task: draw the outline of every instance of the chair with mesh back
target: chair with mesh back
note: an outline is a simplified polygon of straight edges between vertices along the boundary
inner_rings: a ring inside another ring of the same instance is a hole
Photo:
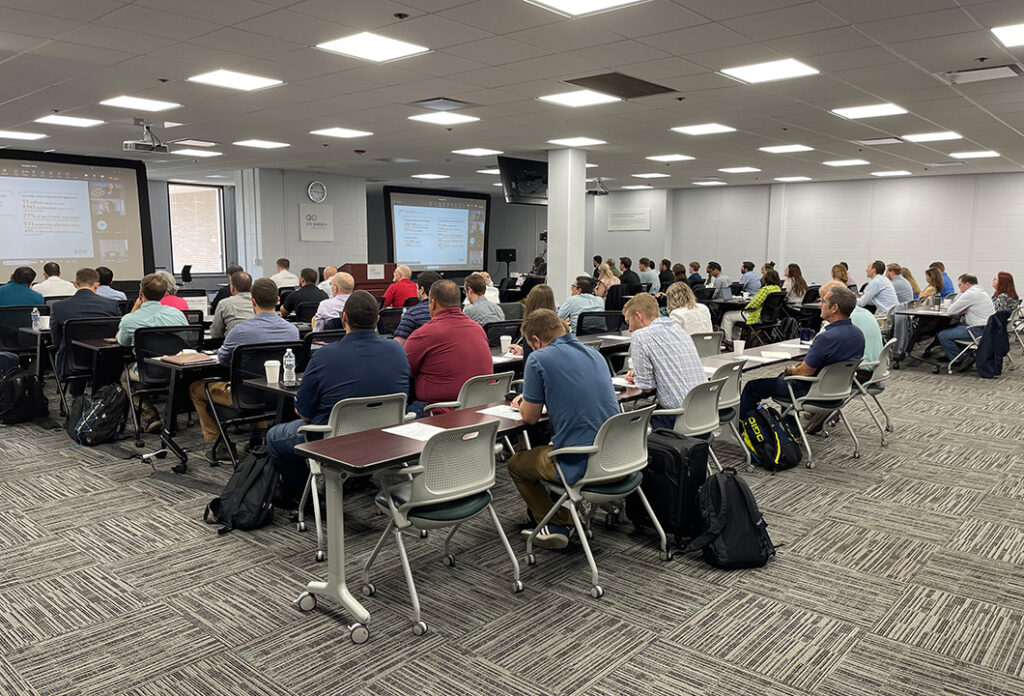
[[[202,288],[179,288],[177,292],[177,296],[182,298],[193,297],[208,297],[208,292]]]
[[[307,323],[311,322],[316,313],[319,306],[319,302],[304,302],[298,304],[293,315],[294,321]]]
[[[859,441],[841,409],[853,398],[853,385],[855,373],[861,361],[853,360],[826,365],[814,377],[794,375],[785,378],[790,397],[773,397],[783,408],[782,417],[792,416],[800,433],[807,455],[806,467],[810,468],[814,467],[809,440],[801,422],[803,414],[819,415],[827,418],[835,415],[841,420],[854,441],[854,458],[860,458]],[[793,385],[797,382],[809,383],[809,389],[806,395],[797,397],[793,391]]]
[[[560,508],[566,508],[571,516],[579,536],[591,573],[591,597],[600,598],[604,592],[600,584],[598,571],[588,539],[592,538],[591,515],[598,506],[619,501],[630,495],[637,494],[659,535],[662,560],[670,560],[665,533],[640,487],[643,480],[642,470],[647,466],[647,430],[655,405],[644,408],[614,415],[603,423],[591,445],[567,447],[552,450],[549,454],[559,478],[559,482],[542,480],[542,484],[552,493],[558,496],[557,501],[528,537],[526,551],[528,565],[536,565],[536,559],[533,553],[533,543],[538,531],[548,524]],[[568,484],[558,461],[560,457],[572,454],[587,454],[587,467],[583,476],[573,484]],[[590,513],[582,521],[577,508],[584,501],[590,502]]]
[[[609,311],[616,311],[621,312],[625,304],[626,288],[620,284],[609,286],[605,295],[605,308]]]
[[[621,311],[594,311],[592,312],[581,312],[578,317],[576,325],[576,336],[582,336],[596,334],[618,333],[627,326],[625,319]]]
[[[499,304],[507,321],[521,321],[524,317],[524,311],[525,307],[523,303],[519,302],[500,302]]]
[[[425,415],[431,415],[434,410],[442,408],[457,410],[501,402],[505,400],[505,396],[511,389],[511,383],[515,372],[506,372],[477,376],[469,379],[463,384],[455,401],[433,403],[425,406],[424,411]],[[510,453],[515,451],[509,438],[506,435],[503,440]],[[527,435],[524,431],[522,434],[528,450],[530,446]]]
[[[128,377],[125,381],[128,386],[128,395],[137,445],[142,442],[139,415],[134,405],[134,396],[167,395],[171,373],[169,369],[148,363],[145,358],[156,358],[169,355],[174,355],[185,349],[199,350],[203,339],[203,326],[180,326],[178,327],[148,327],[135,330],[133,340],[133,352],[135,359],[135,372],[139,380],[135,381]],[[126,365],[125,370],[129,370],[130,366]]]
[[[380,311],[378,321],[377,330],[380,335],[384,336],[394,334],[401,320],[404,310],[400,308],[387,308]]]
[[[714,298],[715,288],[710,287],[699,286],[693,289],[696,300],[700,302],[708,302]]]
[[[803,304],[808,304],[817,303],[820,298],[820,292],[821,286],[817,285],[813,285],[808,288],[801,302]]]
[[[363,569],[363,593],[370,597],[377,591],[370,579],[370,569],[390,534],[395,538],[411,600],[413,633],[422,636],[427,630],[427,624],[421,620],[419,601],[403,539],[403,530],[412,529],[423,531],[451,528],[444,541],[444,561],[449,566],[455,566],[455,557],[451,549],[451,540],[461,524],[486,509],[512,565],[513,573],[512,590],[517,593],[523,591],[523,584],[519,578],[519,565],[492,504],[491,490],[495,480],[494,444],[499,424],[495,421],[486,421],[480,424],[449,429],[435,434],[426,442],[417,464],[395,471],[382,472],[376,476],[382,490],[375,498],[376,506],[391,518]]]
[[[490,322],[483,325],[483,327],[490,347],[500,347],[500,337],[504,335],[512,336],[512,342],[515,342],[520,336],[521,321],[503,321],[501,322]]]
[[[403,308],[408,308],[414,306],[420,302],[420,300],[418,296],[407,297],[403,304]]]
[[[747,466],[751,467],[751,458],[738,427],[739,413],[739,407],[741,400],[741,388],[740,384],[743,368],[746,362],[743,357],[720,366],[710,377],[708,381],[726,380],[721,389],[718,400],[718,416],[720,425],[727,425],[738,446],[743,450]]]
[[[37,347],[37,340],[35,336],[20,331],[21,328],[28,328],[32,326],[31,315],[32,309],[38,309],[40,316],[50,316],[50,307],[46,305],[17,305],[0,307],[0,350],[17,354],[21,356],[35,354]]]
[[[858,395],[879,431],[881,436],[880,444],[884,447],[888,445],[887,434],[894,431],[889,415],[877,397],[885,388],[885,382],[889,380],[891,373],[892,352],[897,341],[894,337],[884,345],[876,361],[860,364],[860,370],[871,370],[871,377],[862,382],[855,378],[854,385],[858,390]],[[867,400],[869,395],[878,407],[885,419],[885,427],[881,424]]]
[[[345,336],[347,332],[343,329],[336,329],[317,332],[309,332],[302,340],[302,352],[296,355],[296,371],[300,373],[304,372],[314,352],[324,346],[342,340]]]
[[[1019,304],[1010,315],[1007,321],[1007,327],[1008,333],[1013,333],[1024,353],[1024,316],[1022,316],[1021,307]]]
[[[786,293],[781,291],[769,294],[762,303],[759,322],[747,325],[760,345],[765,345],[785,339],[781,332],[785,306]]]
[[[696,385],[688,391],[680,407],[672,409],[662,409],[655,411],[654,415],[674,416],[676,420],[672,429],[681,434],[707,440],[709,444],[708,451],[718,470],[723,470],[711,444],[715,432],[720,428],[719,401],[727,378],[721,378]]]
[[[68,406],[66,392],[72,382],[86,382],[98,378],[94,373],[94,363],[95,351],[75,346],[73,342],[77,340],[113,338],[119,329],[120,317],[116,318],[79,318],[66,320],[63,325],[63,364],[59,364],[55,356],[53,365],[55,378],[63,412],[67,411]],[[52,347],[55,355],[58,347]]]
[[[134,300],[118,300],[117,303],[119,312],[122,316],[126,315],[131,312],[134,306]]]
[[[720,355],[724,336],[723,332],[719,331],[717,332],[691,334],[691,338],[695,345],[699,358],[705,358]]]
[[[44,298],[44,301],[47,306],[50,307],[72,296],[70,294],[65,296],[49,296]]]
[[[406,395],[401,393],[377,396],[349,398],[334,403],[327,425],[301,425],[298,431],[304,435],[309,443],[311,435],[319,434],[325,438],[337,437],[366,430],[385,427],[402,423],[405,415]],[[323,561],[325,557],[323,545],[322,519],[317,491],[319,478],[323,475],[319,462],[311,458],[306,460],[311,470],[298,507],[297,518],[297,527],[299,531],[305,531],[304,513],[307,497],[312,495],[317,541],[316,561]]]
[[[202,310],[181,310],[183,314],[184,314],[189,325],[203,325],[204,313]]]

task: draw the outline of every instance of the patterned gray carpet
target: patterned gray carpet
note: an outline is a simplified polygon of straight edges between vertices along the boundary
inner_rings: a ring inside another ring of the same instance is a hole
[[[152,473],[128,441],[93,449],[74,448],[63,433],[31,425],[0,428],[0,694],[44,696],[269,695],[512,694],[843,696],[1024,696],[1024,369],[987,382],[972,373],[947,376],[914,366],[899,371],[884,396],[897,428],[885,449],[860,404],[848,410],[862,441],[863,459],[849,458],[850,438],[840,427],[829,439],[814,438],[818,468],[746,474],[781,552],[765,569],[723,573],[690,556],[663,563],[650,539],[634,535],[628,522],[609,532],[599,524],[593,543],[606,593],[600,601],[588,597],[589,577],[581,550],[539,551],[538,566],[522,568],[527,592],[513,596],[507,559],[485,517],[471,523],[454,539],[460,562],[452,569],[440,563],[441,538],[408,541],[429,633],[415,638],[408,623],[408,599],[393,543],[378,560],[370,642],[358,647],[349,641],[344,614],[327,600],[305,615],[291,605],[305,583],[326,573],[314,560],[315,536],[297,532],[280,511],[273,527],[221,536],[201,521],[203,507],[229,475],[194,456],[188,474]],[[351,571],[366,557],[384,524],[363,492],[351,499],[348,546]],[[518,554],[526,547],[516,532],[524,513],[506,474],[499,472],[495,503]],[[724,463],[739,463],[739,450],[724,443],[717,448]],[[201,452],[197,427],[182,438]]]

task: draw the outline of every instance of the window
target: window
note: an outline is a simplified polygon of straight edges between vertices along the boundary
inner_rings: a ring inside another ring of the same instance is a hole
[[[179,270],[186,265],[192,265],[191,273],[223,273],[225,269],[223,198],[221,187],[169,183],[168,188],[172,264],[174,269]]]

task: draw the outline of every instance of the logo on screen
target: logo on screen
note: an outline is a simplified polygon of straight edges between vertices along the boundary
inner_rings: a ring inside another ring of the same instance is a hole
[[[305,217],[306,220],[312,222],[317,220],[317,216],[314,214],[307,214]]]

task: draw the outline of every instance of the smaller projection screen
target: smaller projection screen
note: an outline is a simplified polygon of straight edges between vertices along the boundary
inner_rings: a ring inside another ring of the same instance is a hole
[[[384,187],[388,234],[389,257],[394,263],[407,265],[414,271],[430,270],[449,271],[473,271],[484,269],[488,245],[490,197],[486,194],[396,187]]]

